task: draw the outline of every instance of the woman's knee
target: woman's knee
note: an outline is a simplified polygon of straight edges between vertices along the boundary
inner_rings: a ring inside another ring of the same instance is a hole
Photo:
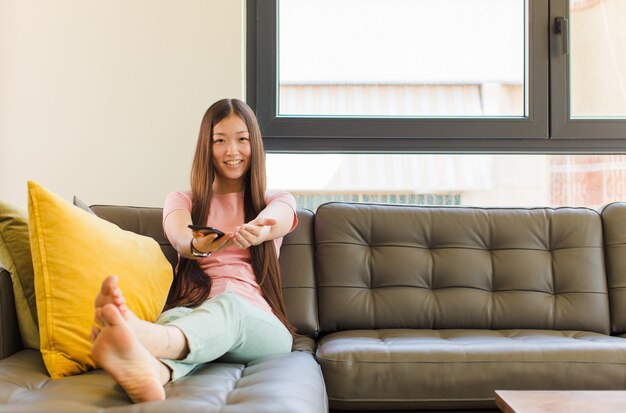
[[[206,301],[202,306],[207,306],[208,308],[212,308],[219,307],[224,313],[224,315],[229,316],[239,317],[241,315],[240,306],[240,302],[237,296],[231,292],[225,292],[214,297]]]

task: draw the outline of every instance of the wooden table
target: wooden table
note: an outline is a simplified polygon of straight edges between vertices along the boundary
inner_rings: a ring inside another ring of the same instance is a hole
[[[498,406],[504,413],[546,413],[551,412],[586,413],[599,413],[626,412],[626,391],[513,391],[497,390],[495,399]]]

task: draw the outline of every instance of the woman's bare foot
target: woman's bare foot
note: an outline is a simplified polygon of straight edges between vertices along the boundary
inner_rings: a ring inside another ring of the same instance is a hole
[[[153,356],[147,350],[138,340],[117,307],[109,302],[99,309],[100,316],[103,322],[102,328],[92,345],[92,355],[97,364],[110,374],[116,382],[120,384],[134,402],[142,402],[156,400],[163,400],[165,396],[163,385],[169,381],[169,370]]]
[[[101,309],[107,304],[114,304],[119,310],[121,315],[126,319],[128,316],[128,309],[126,306],[125,300],[121,292],[117,286],[119,280],[117,276],[111,275],[104,279],[101,285],[101,289],[95,299],[95,324],[92,328],[90,335],[91,342],[93,343],[97,337],[100,331],[100,327],[104,322],[101,317]]]
[[[101,289],[95,299],[95,324],[92,328],[90,335],[91,343],[95,341],[101,331],[100,326],[104,325],[102,310],[105,305],[112,304],[116,307],[134,333],[137,340],[148,350],[151,355],[161,358],[181,359],[185,357],[189,350],[187,346],[186,339],[182,333],[177,327],[160,325],[143,320],[136,316],[126,305],[126,301],[121,290],[118,286],[119,279],[114,274],[104,279],[102,283]]]
[[[118,309],[123,317],[126,318],[126,312],[128,311],[125,300],[121,291],[117,285],[119,281],[118,277],[114,275],[110,275],[104,279],[101,285],[101,289],[95,299],[95,308],[98,308],[110,303],[114,304]]]

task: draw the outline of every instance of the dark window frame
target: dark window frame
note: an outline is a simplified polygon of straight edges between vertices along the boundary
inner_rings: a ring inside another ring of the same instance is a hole
[[[392,118],[348,117],[311,117],[277,116],[277,0],[247,0],[247,101],[256,112],[263,134],[266,149],[270,152],[349,153],[597,153],[626,152],[626,120],[569,120],[567,112],[568,104],[567,58],[560,53],[560,36],[554,32],[555,16],[560,15],[568,16],[568,0],[528,0],[529,42],[529,116],[525,118]]]

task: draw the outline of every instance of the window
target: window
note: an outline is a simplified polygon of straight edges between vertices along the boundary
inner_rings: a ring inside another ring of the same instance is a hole
[[[559,154],[281,154],[271,153],[267,155],[268,183],[269,188],[288,190],[295,196],[299,207],[314,210],[323,202],[338,201],[425,205],[538,206],[583,206],[597,208],[614,201],[626,201],[626,155],[576,154],[565,155]]]
[[[248,0],[248,101],[257,111],[268,150],[278,152],[377,153],[610,152],[626,151],[626,28],[619,24],[619,16],[626,15],[625,0],[350,0]]]
[[[248,2],[248,99],[259,115],[268,151],[268,186],[290,190],[296,196],[299,206],[314,209],[322,202],[345,201],[433,205],[550,206],[576,205],[596,208],[613,201],[626,200],[626,29],[619,21],[626,13],[625,0],[265,0]]]
[[[374,1],[362,0],[280,0],[278,10],[278,115],[291,116],[454,117],[501,117],[522,118],[527,116],[527,73],[526,48],[528,44],[526,25],[527,5],[520,0],[443,0],[435,1],[401,0]],[[498,9],[498,19],[493,19],[489,10]],[[320,30],[321,21],[325,29]]]
[[[626,139],[626,27],[622,25],[620,17],[626,14],[626,2],[618,0],[570,0],[569,5],[564,1],[551,2],[551,18],[553,22],[561,16],[567,17],[564,34],[558,34],[553,30],[551,79],[552,100],[552,137],[557,138],[588,139],[600,136],[612,139]],[[624,149],[620,143],[614,146],[608,145],[606,149],[617,147]]]

